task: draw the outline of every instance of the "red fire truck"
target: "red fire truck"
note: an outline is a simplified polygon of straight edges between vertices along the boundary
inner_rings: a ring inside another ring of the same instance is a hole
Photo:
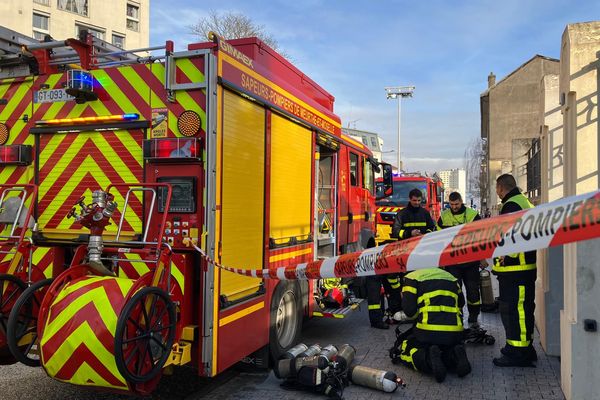
[[[31,278],[17,284],[29,297],[15,303],[27,313],[11,311],[8,325],[17,358],[33,365],[40,364],[50,376],[68,383],[136,393],[152,392],[165,366],[189,364],[197,368],[199,376],[214,376],[252,353],[278,355],[297,341],[303,315],[311,316],[315,308],[313,282],[262,280],[222,271],[214,265],[261,269],[306,262],[374,245],[375,235],[374,172],[379,166],[364,145],[341,134],[339,118],[333,112],[334,97],[257,38],[226,41],[214,35],[211,42],[189,45],[186,51],[175,52],[172,41],[165,44],[163,55],[140,57],[84,34],[76,40],[37,42],[1,28],[0,45],[5,52],[0,57],[0,180],[8,185],[34,185],[38,194],[33,210],[35,224],[31,231],[33,265],[43,273],[37,284]],[[0,288],[16,282],[2,269]],[[203,257],[192,248],[193,243],[203,250]],[[97,272],[104,269],[111,270],[107,277]],[[74,210],[79,203],[81,216]]]
[[[443,204],[443,182],[435,175],[432,177],[418,173],[404,173],[400,175],[393,176],[393,194],[387,197],[383,197],[384,183],[382,178],[378,178],[376,183],[378,200],[376,201],[377,213],[377,230],[376,241],[378,245],[384,243],[395,240],[395,239],[390,237],[392,226],[396,213],[406,206],[409,200],[408,193],[415,188],[420,189],[423,195],[422,206],[429,211],[433,219],[437,222],[440,215]]]

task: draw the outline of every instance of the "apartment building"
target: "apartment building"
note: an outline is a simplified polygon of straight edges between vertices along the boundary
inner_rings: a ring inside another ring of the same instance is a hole
[[[78,37],[80,30],[86,30],[97,37],[125,49],[134,49],[148,47],[149,41],[149,6],[150,0],[1,0],[0,5],[0,25],[39,40],[44,40],[45,36],[49,35],[56,40]]]

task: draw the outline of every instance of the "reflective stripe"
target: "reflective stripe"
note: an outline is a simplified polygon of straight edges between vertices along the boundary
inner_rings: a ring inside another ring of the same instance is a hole
[[[467,304],[470,305],[476,306],[477,305],[481,305],[481,301],[477,300],[479,301],[473,302],[471,302],[467,301]]]
[[[525,317],[524,303],[525,297],[525,286],[519,285],[519,289],[518,308],[519,321],[520,335],[521,342],[528,342]]]
[[[417,294],[417,290],[416,288],[411,286],[407,286],[405,285],[402,290],[403,294],[405,292],[409,292],[415,294],[415,295]]]
[[[387,278],[387,280],[390,285],[392,289],[397,289],[400,287],[400,283],[398,278]]]
[[[409,223],[404,223],[403,225],[406,227],[423,227],[427,225],[426,222],[411,222]]]
[[[379,304],[375,304],[371,305],[368,305],[368,309],[370,310],[379,309],[381,308],[381,305]]]
[[[514,347],[528,347],[530,343],[529,341],[520,341],[508,340],[507,338],[506,343]]]
[[[425,312],[441,312],[456,313],[460,312],[459,308],[458,307],[450,306],[438,306],[428,305],[420,309],[424,311]]]
[[[507,266],[503,266],[499,265],[499,262],[496,262],[493,267],[493,271],[500,272],[514,272],[519,271],[534,270],[536,269],[536,265],[535,263],[531,264],[517,265]]]
[[[421,302],[431,298],[433,297],[442,296],[448,296],[458,300],[458,294],[448,290],[436,290],[424,294],[418,298],[417,303],[421,303]]]
[[[434,331],[460,332],[464,330],[463,329],[462,324],[458,325],[436,325],[420,323],[417,323],[416,326],[418,329]]]
[[[403,229],[402,228],[399,232],[398,236],[401,238],[403,237],[405,230]]]
[[[406,349],[407,344],[407,340],[403,340],[402,347],[400,356],[401,360],[402,360],[408,363],[412,364],[414,370],[417,371],[417,369],[414,363],[413,358],[414,353],[419,349],[415,348],[412,348],[409,353],[409,355],[404,355],[404,353]]]

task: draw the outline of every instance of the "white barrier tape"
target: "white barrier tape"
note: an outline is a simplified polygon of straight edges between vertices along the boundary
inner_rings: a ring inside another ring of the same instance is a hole
[[[530,209],[481,220],[406,240],[388,244],[358,252],[291,266],[259,270],[234,268],[223,266],[213,261],[198,246],[192,245],[211,264],[228,271],[243,275],[268,279],[313,279],[378,275],[439,266],[445,266],[536,250],[558,245],[600,237],[600,191],[594,192],[562,199]]]

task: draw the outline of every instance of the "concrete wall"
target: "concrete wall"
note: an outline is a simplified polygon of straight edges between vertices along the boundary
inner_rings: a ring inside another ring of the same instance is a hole
[[[489,151],[487,156],[489,161],[488,178],[488,207],[493,210],[498,201],[495,191],[495,179],[501,173],[516,173],[519,165],[514,165],[515,158],[524,155],[513,152],[514,140],[535,138],[539,136],[539,122],[538,118],[540,99],[541,78],[548,74],[559,74],[559,61],[537,55],[518,68],[509,75],[488,89],[481,97],[482,137],[487,137]],[[520,186],[526,186],[526,181],[520,182]],[[519,142],[517,142],[518,151],[520,151]],[[506,168],[506,163],[510,164],[510,168]]]
[[[542,174],[541,185],[541,202],[546,203],[563,197],[563,164],[562,147],[563,141],[562,116],[559,101],[559,75],[546,75],[542,80],[539,114],[541,149],[541,168]],[[538,277],[536,284],[536,325],[539,331],[541,344],[547,354],[560,357],[560,325],[556,323],[560,318],[560,311],[563,307],[563,247],[555,247],[538,251],[537,261]]]
[[[560,94],[563,116],[564,138],[564,181],[565,195],[583,193],[598,189],[599,170],[598,165],[600,127],[598,123],[599,77],[600,21],[568,25],[563,34],[561,49],[560,74]],[[598,384],[600,373],[597,368],[600,357],[600,334],[596,332],[586,332],[583,328],[583,319],[590,319],[600,321],[600,301],[600,240],[594,240],[564,246],[564,309],[561,315],[561,380],[566,399],[599,399]]]
[[[76,24],[87,26],[105,32],[104,40],[111,42],[113,33],[125,37],[125,48],[130,49],[148,47],[149,41],[149,28],[150,0],[88,0],[88,17],[59,9],[57,0],[49,0],[46,5],[30,0],[0,0],[0,25],[28,36],[33,37],[33,12],[49,16],[49,33],[55,40],[62,40],[76,36]],[[127,28],[127,3],[138,6],[140,11],[139,22],[139,31],[134,31]]]

